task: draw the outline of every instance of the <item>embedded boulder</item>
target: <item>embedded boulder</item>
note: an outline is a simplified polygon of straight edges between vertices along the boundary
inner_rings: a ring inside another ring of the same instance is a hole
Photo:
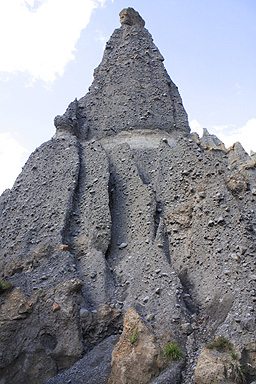
[[[145,22],[139,14],[139,13],[132,8],[128,7],[130,8],[124,9],[122,10],[119,15],[120,17],[120,21],[121,25],[122,25],[126,24],[130,26],[138,24],[143,27],[145,26]]]
[[[162,352],[160,346],[157,342],[153,333],[144,323],[136,311],[131,307],[127,312],[124,318],[123,331],[117,344],[114,349],[112,354],[111,371],[107,384],[134,384],[139,383],[144,384],[148,383],[150,379],[159,373],[164,366],[164,361]]]
[[[202,384],[233,383],[235,384],[243,382],[242,377],[242,372],[239,363],[235,360],[227,353],[223,353],[208,349],[204,349],[201,353],[198,360],[195,370],[195,377],[194,375],[195,384]],[[239,379],[239,372],[241,377]]]

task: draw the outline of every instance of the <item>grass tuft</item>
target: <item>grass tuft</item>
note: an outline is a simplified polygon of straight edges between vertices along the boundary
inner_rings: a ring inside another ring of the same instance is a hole
[[[9,289],[13,287],[12,283],[7,281],[0,281],[0,294]]]
[[[135,328],[132,335],[131,335],[129,339],[130,339],[131,344],[135,344],[138,339],[138,333],[137,328]]]
[[[230,353],[234,352],[234,347],[232,343],[226,338],[222,336],[205,346],[209,349],[214,349],[218,351],[219,352],[226,352]]]
[[[174,341],[169,343],[162,349],[163,351],[164,357],[169,360],[178,360],[183,358],[183,356],[180,348],[176,342]]]

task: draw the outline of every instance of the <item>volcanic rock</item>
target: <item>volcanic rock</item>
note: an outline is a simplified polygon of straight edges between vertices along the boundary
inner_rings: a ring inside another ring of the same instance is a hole
[[[186,113],[177,88],[163,67],[163,58],[137,12],[129,8],[121,12],[121,27],[114,32],[106,46],[102,62],[95,71],[93,84],[85,96],[71,103],[64,115],[55,117],[56,135],[33,152],[12,188],[0,196],[0,282],[2,286],[0,300],[0,376],[3,383],[43,384],[48,379],[50,384],[65,382],[107,383],[113,345],[121,335],[115,351],[122,345],[126,329],[124,320],[132,307],[143,334],[152,337],[156,359],[154,369],[155,378],[145,373],[144,381],[152,379],[152,383],[177,382],[192,383],[200,351],[214,338],[223,336],[235,344],[241,358],[250,369],[246,381],[255,380],[254,350],[255,334],[255,263],[256,257],[255,234],[256,229],[255,200],[256,175],[255,160],[238,144],[227,150],[217,138],[205,132],[202,139],[190,132]],[[169,343],[183,350],[183,360],[161,366],[161,347]],[[137,365],[135,344],[132,353],[112,361],[111,381],[121,370],[127,373],[132,360]],[[101,345],[106,352],[97,358]]]

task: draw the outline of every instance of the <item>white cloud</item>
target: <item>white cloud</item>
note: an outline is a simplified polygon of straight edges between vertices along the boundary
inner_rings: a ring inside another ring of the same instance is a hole
[[[25,148],[9,133],[0,133],[0,190],[0,194],[7,188],[11,188],[17,176],[21,171],[21,167],[23,166],[26,159],[29,153],[29,151]]]
[[[232,125],[228,126],[230,125],[222,125],[218,126],[214,125],[213,127],[212,125],[212,129],[217,132],[222,132],[230,127]]]
[[[247,152],[250,153],[251,150],[255,152],[256,152],[256,118],[249,119],[242,127],[238,128],[234,128],[234,126],[230,127],[230,131],[226,130],[220,133],[219,134],[219,138],[224,142],[227,147],[231,146],[235,142],[239,141]]]
[[[195,119],[189,122],[189,123],[191,130],[191,132],[196,132],[201,138],[203,135],[203,128],[199,122]]]
[[[0,43],[1,49],[0,72],[5,74],[9,73],[26,72],[31,76],[32,81],[39,79],[49,83],[55,80],[57,74],[62,75],[68,62],[74,58],[75,45],[80,36],[81,31],[88,25],[92,11],[96,8],[104,5],[107,0],[7,0],[9,1],[0,0]]]
[[[192,132],[197,132],[200,137],[203,135],[203,128],[199,122],[195,119],[191,121],[190,120],[189,124]]]
[[[234,144],[235,142],[239,141],[247,152],[250,153],[251,150],[256,152],[256,118],[252,118],[245,123],[242,127],[237,127],[231,124],[227,125],[213,126],[207,127],[208,132],[217,136],[224,143],[227,148]],[[192,120],[190,123],[191,130],[197,132],[201,137],[203,133],[203,128],[201,124],[196,120]]]

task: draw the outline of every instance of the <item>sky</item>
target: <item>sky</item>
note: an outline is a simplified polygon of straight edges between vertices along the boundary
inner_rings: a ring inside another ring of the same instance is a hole
[[[0,70],[0,193],[7,188],[11,188],[31,152],[54,135],[55,131],[53,120],[56,115],[63,114],[70,102],[85,95],[93,79],[93,71],[101,61],[105,44],[114,30],[120,26],[119,13],[123,8],[132,7],[137,10],[146,22],[145,26],[151,33],[155,43],[166,60],[164,64],[173,82],[178,86],[189,120],[191,130],[202,134],[202,129],[207,128],[210,133],[218,136],[228,147],[239,140],[249,154],[251,149],[256,152],[256,18],[256,0],[73,0],[0,0],[0,47],[1,51]]]

